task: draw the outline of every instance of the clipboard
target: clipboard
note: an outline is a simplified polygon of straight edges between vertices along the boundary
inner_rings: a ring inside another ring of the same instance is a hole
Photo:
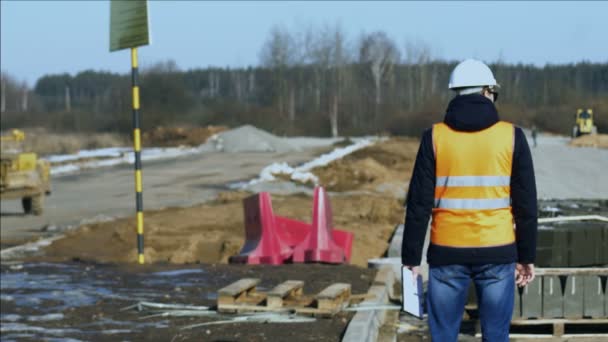
[[[420,319],[423,319],[423,301],[424,297],[422,276],[418,275],[414,286],[413,274],[412,271],[405,267],[402,267],[402,311],[406,312]]]

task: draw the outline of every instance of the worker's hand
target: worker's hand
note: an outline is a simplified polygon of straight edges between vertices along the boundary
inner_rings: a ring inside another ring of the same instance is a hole
[[[403,265],[403,267],[408,268],[411,272],[412,270],[413,278],[413,285],[416,286],[417,286],[417,280],[418,276],[420,273],[420,266],[413,266]]]
[[[516,283],[519,287],[523,287],[534,280],[535,276],[534,264],[523,264],[517,263],[515,273],[516,271]]]

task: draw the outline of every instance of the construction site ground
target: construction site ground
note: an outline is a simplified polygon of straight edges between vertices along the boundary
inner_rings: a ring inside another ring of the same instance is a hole
[[[186,266],[159,264],[139,266],[135,265],[97,264],[73,262],[60,264],[42,263],[31,263],[1,266],[2,284],[2,339],[25,341],[56,340],[83,341],[325,341],[338,341],[353,313],[342,312],[331,318],[321,318],[309,323],[237,323],[213,325],[190,329],[181,329],[190,325],[233,318],[234,314],[203,317],[145,317],[155,313],[123,309],[140,301],[158,303],[215,306],[217,290],[241,278],[258,278],[262,280],[258,288],[268,290],[277,284],[290,279],[304,280],[304,293],[316,293],[332,283],[343,282],[351,284],[353,294],[365,293],[374,276],[374,270],[351,266],[310,265],[256,266],[219,264]]]
[[[288,280],[292,273],[305,283],[344,281],[353,284],[353,293],[363,293],[371,283],[374,273],[367,268],[367,259],[381,257],[385,252],[395,226],[403,221],[403,202],[418,148],[417,139],[391,138],[355,152],[341,159],[312,171],[328,189],[334,213],[334,226],[354,233],[352,266],[288,265],[277,268],[226,265],[227,258],[240,250],[244,241],[242,198],[258,191],[271,191],[275,214],[310,222],[312,211],[311,185],[289,181],[287,176],[273,182],[261,182],[235,190],[231,185],[257,177],[263,167],[273,162],[284,161],[296,166],[336,147],[331,145],[286,152],[215,152],[147,163],[144,168],[145,238],[146,261],[153,264],[141,268],[136,265],[133,178],[132,168],[127,165],[54,178],[54,192],[47,202],[47,211],[42,217],[22,216],[18,202],[2,202],[2,239],[3,257],[2,276],[28,280],[31,275],[41,284],[55,276],[62,287],[67,283],[101,282],[111,289],[98,306],[96,300],[76,309],[77,314],[64,314],[68,306],[61,306],[45,293],[32,297],[44,301],[49,300],[54,307],[45,310],[45,304],[17,302],[17,296],[34,290],[3,287],[2,313],[15,315],[15,333],[25,333],[23,325],[43,326],[44,333],[34,332],[35,336],[49,336],[48,330],[75,325],[105,326],[95,321],[93,315],[114,321],[137,320],[135,312],[117,312],[118,307],[132,304],[135,299],[126,300],[110,299],[113,292],[140,293],[152,300],[204,305],[204,297],[249,272],[268,284],[274,279]],[[580,148],[568,146],[569,138],[540,135],[538,147],[532,148],[539,198],[607,198],[608,181],[603,174],[608,167],[608,150],[585,147]],[[245,326],[236,328],[232,325],[211,326],[194,332],[180,332],[176,327],[192,324],[190,319],[165,318],[164,327],[152,324],[143,328],[111,328],[122,331],[121,339],[145,336],[152,340],[170,340],[174,335],[182,339],[199,340],[207,334],[210,340],[256,340],[243,334],[253,331],[259,340],[325,340],[320,336],[333,336],[326,341],[339,339],[350,317],[341,314],[330,320],[320,320],[315,324],[294,323],[281,325],[241,323]],[[32,255],[6,253],[8,246],[59,235],[63,236]],[[150,274],[163,270],[184,268],[200,270],[174,276],[160,286]],[[27,317],[35,317],[43,312],[63,313],[62,319],[31,323]],[[72,338],[83,337],[82,332],[58,332]],[[194,281],[211,281],[208,285],[200,285]],[[115,340],[117,336],[108,335],[107,340]],[[10,266],[5,262],[10,255]],[[188,284],[178,286],[182,280]]]

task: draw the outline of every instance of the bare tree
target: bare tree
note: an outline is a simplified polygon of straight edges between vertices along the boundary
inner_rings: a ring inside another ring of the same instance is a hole
[[[284,26],[274,26],[271,30],[268,38],[264,44],[260,53],[260,60],[262,65],[275,70],[275,81],[278,87],[279,99],[279,110],[282,112],[288,111],[288,118],[290,122],[295,121],[295,86],[288,77],[288,68],[296,64],[298,59],[298,44],[296,44],[295,39]],[[285,105],[286,98],[289,103]]]
[[[332,88],[331,96],[330,125],[333,138],[338,136],[338,123],[339,103],[342,99],[343,87],[346,75],[346,67],[349,61],[349,56],[348,47],[346,39],[346,35],[343,29],[340,25],[337,25],[332,28],[331,35],[332,51],[331,58]]]
[[[404,57],[402,62],[410,67],[408,77],[409,82],[408,101],[408,106],[410,110],[414,110],[415,104],[420,104],[424,102],[425,96],[427,95],[428,73],[428,65],[431,61],[432,57],[432,50],[430,45],[423,40],[415,39],[406,39],[404,46]],[[433,88],[434,86],[435,76],[433,74],[431,82]],[[419,94],[418,99],[414,95],[414,91]],[[418,72],[415,74],[416,68]]]
[[[4,113],[6,110],[6,82],[5,78],[4,73],[0,73],[0,113]]]
[[[71,112],[71,98],[70,87],[69,85],[65,85],[65,108],[66,112]]]
[[[29,90],[25,81],[22,85],[21,88],[21,110],[22,112],[26,112],[28,109],[28,100]]]
[[[393,40],[384,32],[380,31],[362,35],[359,44],[359,62],[368,65],[372,76],[375,88],[375,103],[377,109],[382,100],[382,96],[381,89],[383,80],[392,75],[393,68],[394,64],[398,62],[400,58],[400,54]]]

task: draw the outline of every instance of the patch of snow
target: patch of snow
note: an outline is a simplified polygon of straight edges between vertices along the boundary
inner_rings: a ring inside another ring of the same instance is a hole
[[[289,176],[291,180],[304,183],[311,182],[317,185],[319,180],[310,170],[319,167],[325,166],[334,161],[342,158],[347,155],[365,147],[372,145],[379,139],[376,138],[366,138],[358,141],[348,146],[335,149],[295,168],[284,162],[271,164],[265,167],[260,173],[259,177],[248,182],[232,186],[243,188],[262,182],[272,181],[276,179],[275,175],[283,174]]]
[[[204,273],[204,270],[200,269],[183,269],[179,270],[175,270],[158,272],[152,273],[152,275],[157,276],[167,276],[171,277],[176,276],[187,274],[200,273]]]
[[[31,322],[42,321],[47,321],[62,320],[65,316],[61,313],[51,313],[49,314],[39,315],[35,315],[27,316],[26,319]]]
[[[2,315],[0,316],[0,320],[3,321],[15,322],[21,320],[21,316],[16,314],[5,314],[7,315]]]

